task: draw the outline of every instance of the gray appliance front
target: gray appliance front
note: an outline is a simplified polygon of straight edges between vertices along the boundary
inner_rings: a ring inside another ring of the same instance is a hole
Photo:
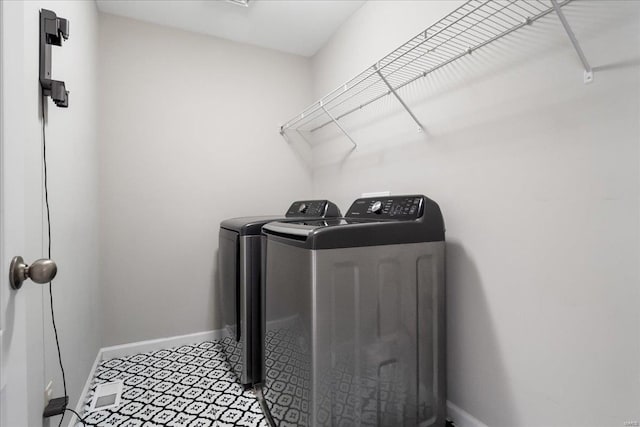
[[[260,297],[260,268],[261,236],[241,236],[237,233],[221,229],[220,240],[221,272],[225,327],[230,337],[226,339],[223,347],[232,369],[242,384],[250,384],[257,378],[261,378],[261,362],[262,354],[259,334],[254,332],[260,330],[258,312]],[[256,305],[252,308],[249,304]]]
[[[308,250],[267,239],[266,276],[266,355],[265,359],[266,379],[265,395],[275,421],[313,426],[344,425],[381,426],[445,426],[445,280],[444,276],[445,242],[438,242],[317,250]]]

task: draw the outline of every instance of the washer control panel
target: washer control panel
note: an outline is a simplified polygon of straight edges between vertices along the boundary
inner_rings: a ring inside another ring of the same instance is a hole
[[[297,201],[292,203],[286,213],[286,217],[314,217],[318,218],[325,217],[337,217],[341,215],[336,205],[327,200],[308,200],[306,201]]]
[[[367,198],[357,199],[350,207],[346,215],[347,217],[358,218],[385,219],[393,219],[412,220],[422,217],[424,203],[423,202],[424,196],[417,195],[411,196],[391,196],[379,198]]]

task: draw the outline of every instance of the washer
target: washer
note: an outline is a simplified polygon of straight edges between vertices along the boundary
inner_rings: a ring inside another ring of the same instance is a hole
[[[262,228],[266,239],[264,262],[266,333],[264,402],[277,425],[323,426],[359,425],[376,426],[444,426],[446,421],[445,296],[445,228],[440,208],[435,202],[422,195],[356,199],[345,218],[270,222]]]
[[[310,200],[293,202],[284,216],[268,216],[233,218],[221,222],[219,234],[219,261],[221,284],[223,321],[229,336],[223,340],[225,352],[228,360],[241,383],[247,387],[262,381],[262,347],[261,338],[263,334],[260,321],[262,320],[260,297],[261,243],[261,227],[270,221],[297,218],[309,218],[340,217],[340,211],[335,204],[327,200]]]

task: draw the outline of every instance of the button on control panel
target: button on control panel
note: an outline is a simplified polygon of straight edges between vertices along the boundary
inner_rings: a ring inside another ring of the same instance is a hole
[[[384,206],[381,201],[376,201],[374,202],[373,202],[368,210],[369,213],[381,214],[383,211],[383,206]]]
[[[422,214],[423,204],[423,196],[396,196],[392,197],[359,199],[354,202],[347,213],[346,217],[384,219],[405,219],[407,220],[419,218]]]

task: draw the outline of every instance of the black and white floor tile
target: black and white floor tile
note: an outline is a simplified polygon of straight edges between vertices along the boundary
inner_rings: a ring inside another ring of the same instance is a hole
[[[233,427],[269,427],[253,391],[245,389],[239,382],[231,366],[238,355],[224,351],[224,341],[208,341],[201,343],[102,361],[97,368],[92,386],[85,400],[84,415],[87,425],[105,427]],[[356,424],[356,419],[362,425],[393,425],[402,424],[404,410],[401,403],[405,400],[404,386],[397,381],[403,376],[393,368],[388,372],[364,372],[355,376],[354,361],[348,358],[334,361],[334,366],[319,378],[319,395],[316,421],[321,425],[347,426]],[[271,414],[279,427],[308,426],[312,418],[310,356],[304,337],[298,327],[269,330],[266,334],[266,378],[264,392]],[[112,381],[122,379],[124,384],[120,405],[116,408],[88,413],[91,400],[98,384]],[[380,410],[385,414],[382,419],[378,419]]]
[[[220,348],[224,351],[224,355],[229,366],[232,372],[235,374],[237,378],[241,378],[242,360],[242,346],[233,336],[227,336],[220,340]]]
[[[397,363],[387,363],[383,369],[364,369],[355,359],[355,355],[346,351],[337,352],[330,367],[323,372],[317,372],[317,408],[311,408],[311,358],[308,335],[301,326],[294,323],[288,327],[267,330],[265,343],[266,369],[265,397],[269,405],[271,414],[279,427],[307,426],[313,419],[318,425],[342,427],[357,425],[364,426],[389,426],[406,425],[406,412],[416,413],[417,409],[407,406],[406,375]]]
[[[102,361],[97,368],[93,384],[87,396],[84,411],[87,424],[104,427],[228,427],[233,426],[256,427],[267,427],[267,423],[252,391],[246,390],[239,384],[226,359],[218,341],[208,341],[197,344]],[[121,378],[124,382],[121,404],[116,408],[87,413],[91,399],[98,384],[113,381]]]
[[[309,425],[309,415],[311,411],[310,402],[310,353],[300,338],[305,335],[300,332],[298,327],[267,330],[265,338],[265,367],[266,375],[264,391],[264,395],[270,409],[271,414],[279,427],[286,427],[304,426]]]

